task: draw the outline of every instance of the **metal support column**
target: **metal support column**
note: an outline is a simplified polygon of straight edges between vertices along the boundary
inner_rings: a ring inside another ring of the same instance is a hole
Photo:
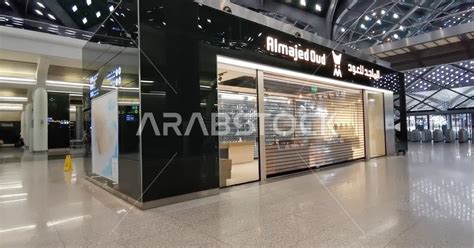
[[[266,170],[266,160],[265,137],[265,112],[264,95],[265,91],[264,86],[264,75],[263,71],[258,70],[257,73],[257,95],[258,117],[259,147],[260,172],[260,178],[261,182],[265,181],[267,177]]]

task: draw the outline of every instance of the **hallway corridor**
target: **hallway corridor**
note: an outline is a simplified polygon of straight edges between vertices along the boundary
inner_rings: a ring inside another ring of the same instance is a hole
[[[29,156],[13,155],[0,151],[0,247],[181,247],[185,246],[210,247],[282,247],[286,246],[311,247],[473,247],[473,199],[474,165],[471,144],[411,144],[407,156],[379,158],[366,163],[358,162],[339,167],[273,179],[262,185],[252,184],[223,191],[218,195],[145,211],[133,208],[127,203],[84,180],[82,174],[84,159],[74,158],[74,172],[71,177],[64,176],[62,159],[48,159],[40,155]]]

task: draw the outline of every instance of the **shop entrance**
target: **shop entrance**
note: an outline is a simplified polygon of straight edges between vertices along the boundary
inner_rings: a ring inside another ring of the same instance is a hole
[[[257,98],[257,71],[255,70],[224,64],[219,64],[218,69],[218,101],[219,123],[228,123],[227,127],[230,130],[224,130],[225,127],[219,126],[219,131],[223,131],[225,134],[219,136],[220,174],[220,186],[224,187],[236,185],[260,180],[259,165],[258,115]]]

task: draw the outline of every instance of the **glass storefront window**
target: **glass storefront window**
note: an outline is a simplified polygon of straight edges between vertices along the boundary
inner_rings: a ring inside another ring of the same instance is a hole
[[[378,157],[386,155],[385,138],[384,101],[384,97],[383,93],[374,93],[370,92],[372,93],[368,93],[368,107],[369,127],[370,153],[370,157]]]

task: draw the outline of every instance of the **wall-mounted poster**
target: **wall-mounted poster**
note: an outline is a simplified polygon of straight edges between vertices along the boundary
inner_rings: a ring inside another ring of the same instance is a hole
[[[92,172],[118,183],[118,101],[118,95],[117,91],[113,91],[92,100],[92,133],[91,137],[92,149]]]

